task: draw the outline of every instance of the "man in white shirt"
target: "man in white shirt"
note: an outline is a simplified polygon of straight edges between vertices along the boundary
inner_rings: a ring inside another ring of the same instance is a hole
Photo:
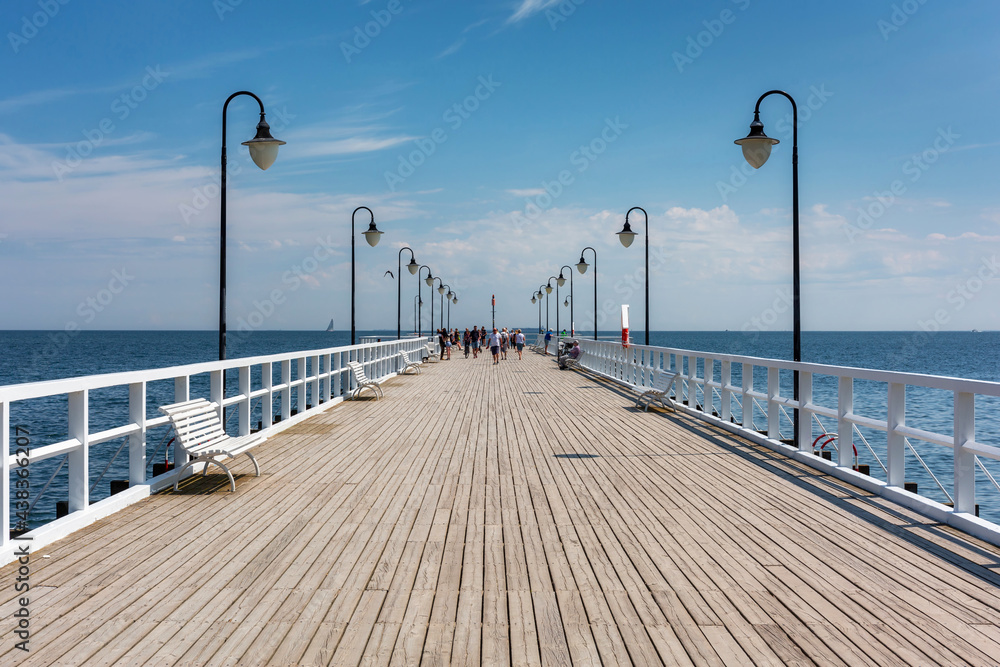
[[[488,342],[494,361],[494,365],[499,363],[500,346],[501,344],[500,336],[497,329],[494,327],[492,332],[488,338]]]

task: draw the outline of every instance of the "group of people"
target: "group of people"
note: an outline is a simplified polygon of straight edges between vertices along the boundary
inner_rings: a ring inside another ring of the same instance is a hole
[[[495,326],[490,333],[485,327],[474,327],[470,331],[467,327],[462,335],[457,328],[450,331],[446,329],[438,329],[436,333],[440,344],[442,360],[450,360],[452,348],[456,348],[460,351],[464,351],[464,355],[467,359],[471,353],[474,359],[478,358],[481,348],[489,348],[494,364],[506,359],[509,348],[515,348],[519,359],[523,359],[523,351],[525,344],[525,337],[521,329],[509,329],[505,327],[498,330]]]

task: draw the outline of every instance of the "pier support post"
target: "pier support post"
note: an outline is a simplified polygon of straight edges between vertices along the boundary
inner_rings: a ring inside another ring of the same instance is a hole
[[[811,452],[812,434],[812,413],[803,407],[812,402],[813,374],[807,371],[799,371],[799,384],[798,399],[800,406],[798,413],[799,417],[797,425],[798,431],[798,451],[803,452]],[[851,465],[845,462],[843,451],[841,450],[840,466]]]
[[[768,367],[767,406],[767,435],[769,439],[780,440],[780,406],[775,400],[780,396],[780,385],[779,381],[780,377],[779,369],[775,367]]]
[[[838,422],[837,426],[838,448],[841,452],[845,450],[853,451],[853,425],[848,419],[853,412],[853,378],[842,376],[838,378]],[[889,458],[890,462],[892,457],[890,452]],[[902,479],[898,484],[902,485]]]
[[[898,428],[905,425],[905,384],[891,383],[888,387],[887,412],[887,477],[890,485],[903,487],[905,482],[905,437],[898,432]]]

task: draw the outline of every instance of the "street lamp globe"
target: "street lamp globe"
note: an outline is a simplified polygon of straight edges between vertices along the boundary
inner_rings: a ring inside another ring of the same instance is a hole
[[[768,160],[773,145],[778,144],[779,140],[767,136],[764,132],[763,124],[759,119],[759,114],[755,113],[755,117],[750,126],[750,131],[746,138],[737,139],[734,143],[741,146],[744,158],[753,168],[758,169]]]
[[[377,245],[380,239],[380,236],[384,233],[378,230],[373,218],[370,224],[369,228],[363,233],[369,245],[373,247]]]
[[[535,297],[534,293],[531,299],[531,303],[534,304],[537,302],[536,295]]]
[[[261,118],[257,126],[257,131],[256,135],[253,139],[243,142],[242,145],[248,146],[251,157],[254,163],[262,170],[266,170],[276,161],[279,146],[286,143],[271,136],[270,132],[269,125],[264,118],[264,114],[261,112]]]
[[[590,264],[588,264],[582,255],[579,262],[576,266],[580,274],[585,274]]]
[[[621,231],[617,233],[618,236],[622,245],[627,248],[632,244],[635,238],[636,234],[631,228],[627,219]]]
[[[544,289],[545,289],[546,294],[551,294],[553,290],[553,287],[549,284],[547,284]]]
[[[430,287],[433,287],[433,282],[435,279],[429,271],[428,275],[425,279],[425,283]]]
[[[437,288],[439,294],[444,294],[445,292],[446,291],[444,286],[442,285]]]
[[[416,275],[419,269],[419,264],[415,262],[415,258],[411,258],[411,262],[407,266],[408,269],[411,275]]]
[[[562,273],[561,271],[559,275],[556,280],[559,286],[561,287],[565,285],[566,279]]]

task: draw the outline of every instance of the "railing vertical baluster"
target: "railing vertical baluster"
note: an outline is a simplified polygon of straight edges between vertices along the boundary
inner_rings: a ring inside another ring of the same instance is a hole
[[[343,386],[341,369],[342,367],[342,352],[337,352],[332,355],[332,372],[336,374],[335,377],[331,375],[331,382],[335,383],[331,398],[337,398],[343,396]]]
[[[753,429],[753,400],[749,393],[753,387],[753,365],[750,363],[742,363],[742,372],[741,413],[741,424],[744,428]]]
[[[705,356],[704,363],[703,405],[703,412],[710,415],[714,412],[714,393],[710,384],[714,379],[714,359]]]
[[[798,426],[799,431],[798,438],[798,449],[802,452],[810,452],[812,439],[812,412],[799,407]],[[799,394],[798,398],[800,406],[804,406],[812,403],[813,383],[813,373],[808,371],[799,371]],[[840,449],[841,455],[839,465],[844,466],[851,465],[844,456],[845,447]],[[846,450],[850,450],[849,446]]]
[[[4,547],[11,541],[9,532],[11,515],[10,510],[10,475],[11,471],[9,458],[11,454],[10,444],[11,440],[10,433],[10,402],[0,401],[0,456],[0,495],[0,520],[2,524],[0,534],[0,547]]]
[[[147,457],[146,452],[146,382],[138,382],[129,384],[129,419],[131,423],[136,424],[139,428],[139,432],[130,434],[129,439],[129,482],[130,486],[144,483],[146,478]]]
[[[331,366],[333,355],[329,353],[323,355],[323,362],[325,382],[323,385],[322,398],[325,402],[329,402],[333,395],[333,389],[332,385],[333,379],[332,370],[332,366]]]
[[[174,403],[184,402],[190,400],[190,376],[185,375],[174,378]],[[188,456],[186,452],[182,447],[179,439],[175,439],[173,447],[173,459],[175,467],[178,469],[188,462]]]
[[[975,509],[975,454],[966,450],[966,445],[975,441],[975,394],[956,391],[954,395],[954,512],[973,513]]]
[[[890,383],[888,387],[887,426],[887,477],[890,485],[903,486],[905,481],[905,437],[896,431],[898,427],[905,426],[906,398],[905,385],[900,383]],[[853,428],[848,425],[848,443],[852,443]]]
[[[281,392],[281,421],[287,421],[291,415],[291,359],[285,359],[281,361],[281,384],[284,387]]]
[[[261,430],[269,429],[273,423],[273,367],[271,362],[266,362],[261,365],[262,387],[266,393],[262,395],[261,410]]]
[[[89,504],[89,390],[85,390],[69,393],[68,412],[68,425],[69,437],[77,439],[82,444],[69,453],[68,460],[69,467],[68,478],[68,508],[70,512],[86,510]]]
[[[318,406],[320,402],[320,381],[319,356],[313,356],[311,361],[313,380],[312,378],[311,395],[311,402],[314,407]]]
[[[250,366],[240,366],[238,372],[238,391],[241,399],[238,405],[239,416],[238,419],[238,435],[242,436],[249,435],[250,431],[251,385]]]
[[[226,424],[224,404],[225,397],[224,374],[224,370],[210,371],[210,400],[218,405],[217,411],[223,424]]]
[[[838,402],[837,407],[838,419],[837,432],[839,450],[850,449],[853,453],[853,424],[849,421],[849,417],[853,412],[853,378],[848,376],[839,376],[838,381]],[[898,482],[902,486],[902,478]]]
[[[725,422],[731,422],[731,391],[729,387],[731,386],[731,361],[725,360],[721,362],[720,382],[721,386],[720,393],[720,419]]]
[[[777,367],[767,366],[767,377],[768,381],[767,390],[767,433],[769,438],[777,440],[780,439],[780,405],[775,401],[780,395],[780,373]]]
[[[697,362],[694,356],[686,356],[687,370],[688,384],[686,405],[693,409],[697,407],[697,392],[696,388],[697,368]]]
[[[298,370],[297,375],[296,401],[298,414],[305,412],[307,403],[307,378],[306,357],[301,357],[297,359],[297,366]]]

